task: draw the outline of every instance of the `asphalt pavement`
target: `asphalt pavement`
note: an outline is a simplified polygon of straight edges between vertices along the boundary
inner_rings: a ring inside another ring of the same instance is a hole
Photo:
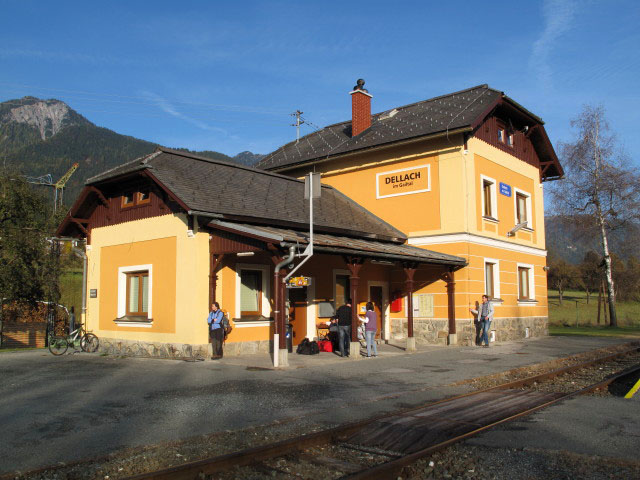
[[[396,345],[382,345],[378,358],[355,361],[328,353],[312,356],[291,355],[289,368],[272,369],[269,355],[232,357],[217,361],[193,362],[138,358],[123,358],[80,353],[54,357],[44,350],[0,353],[1,396],[0,401],[0,473],[31,469],[52,464],[99,456],[124,448],[182,439],[196,435],[269,424],[275,420],[310,419],[328,425],[365,418],[380,413],[422,404],[442,397],[467,391],[468,386],[450,386],[455,382],[628,341],[624,339],[584,337],[548,337],[495,345],[487,349],[475,347],[422,347],[411,355]],[[613,431],[603,430],[604,434],[631,438],[636,444],[640,413],[635,401],[633,409],[611,411],[598,402],[593,402],[602,422],[625,415],[625,422],[636,429],[630,432],[613,427]],[[565,443],[589,434],[588,430],[574,429],[566,433]],[[575,423],[568,413],[561,413],[558,421],[544,423],[560,430],[563,417]],[[597,416],[582,415],[583,423]],[[535,415],[548,415],[558,406]],[[593,428],[600,433],[602,424],[594,423]],[[591,399],[578,399],[564,403],[565,407],[573,402]],[[515,441],[504,434],[505,442]]]

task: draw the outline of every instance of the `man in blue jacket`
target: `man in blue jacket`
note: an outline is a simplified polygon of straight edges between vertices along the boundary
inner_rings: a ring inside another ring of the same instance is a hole
[[[216,360],[222,358],[223,354],[223,350],[222,348],[224,337],[224,333],[221,322],[224,315],[220,307],[218,302],[212,302],[211,311],[208,316],[207,321],[209,328],[209,336],[212,347],[212,360]]]

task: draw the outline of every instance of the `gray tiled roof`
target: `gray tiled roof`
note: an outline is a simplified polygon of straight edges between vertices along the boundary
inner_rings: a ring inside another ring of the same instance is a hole
[[[471,126],[494,102],[503,96],[502,92],[490,88],[486,85],[481,85],[469,89],[400,107],[373,115],[371,127],[355,137],[351,137],[351,121],[331,125],[303,137],[297,142],[291,142],[264,157],[256,166],[269,170],[281,168],[379,145]]]
[[[374,258],[390,260],[459,266],[466,266],[466,259],[404,244],[397,244],[365,239],[357,239],[349,237],[319,233],[314,235],[314,251],[349,255],[368,256]],[[214,221],[209,225],[213,227],[222,226],[228,229],[236,228],[239,233],[252,233],[258,236],[262,235],[266,238],[276,239],[281,242],[305,246],[308,242],[308,233],[290,229],[266,226],[259,226],[247,224],[232,224],[224,222]]]
[[[180,200],[191,211],[231,219],[304,228],[309,222],[308,200],[304,200],[304,182],[290,177],[228,162],[206,158],[168,149],[160,149],[152,154],[114,168],[87,181],[87,185],[96,185],[102,182],[113,181],[129,173],[145,169]],[[332,187],[323,185],[321,198],[314,203],[314,225],[319,231],[334,232],[366,238],[381,238],[400,242],[406,240],[406,235],[380,219]]]

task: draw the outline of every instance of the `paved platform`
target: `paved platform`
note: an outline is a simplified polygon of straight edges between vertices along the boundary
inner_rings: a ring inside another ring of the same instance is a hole
[[[54,357],[45,350],[0,353],[1,390],[0,401],[0,443],[4,447],[0,459],[0,472],[34,468],[59,462],[103,455],[122,448],[183,439],[191,436],[268,424],[274,421],[307,422],[328,426],[416,405],[465,391],[468,386],[451,386],[454,382],[629,341],[625,339],[589,337],[547,337],[494,345],[487,349],[476,347],[419,347],[415,353],[407,353],[398,345],[381,345],[378,358],[353,360],[326,353],[312,356],[290,355],[288,368],[273,369],[270,356],[264,354],[193,363],[181,361],[137,358],[123,358],[80,353]]]

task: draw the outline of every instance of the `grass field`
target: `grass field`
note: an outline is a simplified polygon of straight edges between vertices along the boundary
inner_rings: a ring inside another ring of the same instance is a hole
[[[575,291],[565,292],[562,305],[560,305],[557,291],[551,289],[548,296],[549,306],[549,330],[551,335],[578,335],[601,336],[640,336],[640,302],[617,302],[618,328],[612,328],[605,324],[603,311],[601,310],[600,324],[597,323],[597,317],[598,299],[597,295],[592,295],[588,304],[585,292]]]

